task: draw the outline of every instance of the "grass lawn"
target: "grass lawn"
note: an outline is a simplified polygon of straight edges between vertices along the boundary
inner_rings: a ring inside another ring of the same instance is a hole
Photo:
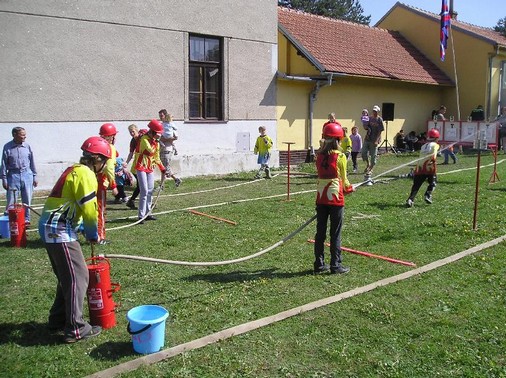
[[[429,272],[239,335],[121,375],[128,377],[506,377],[506,270],[504,262],[505,242]],[[53,299],[56,283],[44,248],[36,232],[28,231],[28,248],[12,249],[8,240],[0,239],[0,377],[46,377],[85,376],[140,357],[133,350],[125,313],[135,306],[155,303],[169,309],[164,348],[172,347],[219,331],[357,288],[414,269],[403,265],[343,252],[344,265],[352,268],[349,275],[312,275],[313,246],[306,241],[314,238],[314,222],[284,244],[259,257],[236,264],[213,266],[188,266],[111,258],[111,280],[122,285],[115,299],[120,305],[116,314],[117,325],[94,338],[71,345],[62,344],[62,336],[51,334],[46,328],[48,311]],[[127,228],[136,218],[136,212],[119,203],[108,206],[108,245],[96,247],[96,253],[134,255],[168,260],[209,262],[235,259],[252,255],[282,240],[314,215],[315,181],[313,164],[303,164],[290,179],[291,199],[287,202],[287,177],[281,173],[272,180],[252,181],[253,172],[222,176],[187,178],[177,190],[170,181],[161,193],[154,212],[159,220]],[[377,177],[373,186],[363,186],[347,198],[342,246],[415,263],[420,267],[506,234],[506,155],[498,154],[498,174],[501,181],[491,183],[493,155],[482,153],[476,229],[472,229],[476,178],[476,154],[460,155],[458,165],[439,166],[438,183],[431,206],[423,202],[424,184],[412,209],[404,206],[412,181],[404,177],[416,155],[382,155],[374,172]],[[188,208],[238,223],[234,225],[188,212]],[[349,175],[351,183],[361,183],[363,175]],[[86,258],[92,254],[89,245],[82,244]],[[34,208],[43,203],[42,196],[34,200]]]

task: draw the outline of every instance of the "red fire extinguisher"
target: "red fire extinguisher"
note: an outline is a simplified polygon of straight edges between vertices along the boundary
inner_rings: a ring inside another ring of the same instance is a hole
[[[93,325],[98,325],[105,329],[114,327],[116,325],[115,310],[117,306],[111,295],[120,289],[120,283],[111,283],[110,276],[110,264],[109,260],[103,257],[94,257],[92,252],[92,258],[85,260],[88,262],[89,282],[87,292],[88,304],[90,316],[90,323]]]
[[[26,247],[27,243],[26,233],[25,216],[25,210],[24,205],[16,202],[16,192],[17,191],[13,190],[14,199],[14,203],[8,207],[9,222],[9,226],[11,238],[11,246],[16,247]]]

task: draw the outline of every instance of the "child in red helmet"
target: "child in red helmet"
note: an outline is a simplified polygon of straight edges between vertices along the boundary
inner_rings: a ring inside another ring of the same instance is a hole
[[[148,125],[149,130],[146,134],[142,135],[136,147],[135,154],[134,166],[137,173],[137,178],[140,189],[138,211],[138,217],[141,225],[146,220],[157,220],[154,216],[150,215],[152,198],[152,194],[154,189],[154,167],[157,166],[162,174],[162,182],[166,173],[166,169],[160,160],[159,153],[160,148],[159,141],[164,130],[161,122],[153,118]]]
[[[118,132],[114,124],[110,123],[105,123],[100,128],[99,132],[100,136],[109,143],[111,150],[112,158],[108,159],[104,170],[97,174],[98,186],[97,194],[98,212],[98,222],[99,244],[104,245],[108,243],[106,239],[105,223],[106,209],[107,190],[111,189],[114,196],[118,196],[118,191],[115,179],[115,170],[116,158],[118,155],[114,145],[117,132]]]
[[[341,232],[343,221],[344,203],[344,195],[354,191],[353,187],[349,182],[347,176],[347,158],[340,148],[339,143],[344,136],[343,130],[340,124],[336,123],[327,123],[323,129],[322,147],[317,151],[316,166],[318,174],[317,195],[316,202],[317,222],[314,249],[315,260],[314,265],[314,273],[318,274],[330,270],[332,274],[340,274],[349,272],[349,268],[342,266],[341,251]],[[324,263],[324,243],[326,238],[327,224],[330,217],[330,266]]]
[[[437,144],[440,134],[436,128],[432,128],[427,135],[427,142],[422,145],[420,152],[421,159],[419,161],[413,173],[413,183],[410,194],[406,202],[406,207],[412,207],[414,203],[414,200],[420,188],[426,180],[429,184],[424,195],[425,202],[432,205],[432,193],[436,186],[436,170],[437,166],[436,161],[438,151],[440,147],[438,143]]]
[[[111,158],[111,147],[102,137],[95,136],[87,139],[82,146],[83,155],[79,163],[67,168],[60,177],[46,200],[39,222],[39,233],[47,251],[53,271],[58,281],[54,302],[49,313],[49,330],[64,331],[64,342],[73,343],[79,340],[98,335],[102,328],[98,326],[92,326],[83,319],[83,306],[89,279],[88,269],[78,239],[78,230],[82,227],[85,238],[90,242],[96,243],[98,239],[97,219],[98,215],[96,194],[97,186],[96,174],[103,170],[107,160]]]

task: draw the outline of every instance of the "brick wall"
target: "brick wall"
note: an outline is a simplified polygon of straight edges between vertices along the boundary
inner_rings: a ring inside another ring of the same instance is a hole
[[[300,164],[305,162],[309,162],[309,150],[291,150],[290,153],[290,165],[295,165]],[[279,162],[280,166],[287,166],[288,162],[288,152],[286,151],[280,151],[279,154]]]

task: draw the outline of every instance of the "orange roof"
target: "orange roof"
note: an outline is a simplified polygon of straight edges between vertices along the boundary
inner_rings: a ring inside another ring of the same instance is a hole
[[[493,45],[498,45],[502,47],[506,47],[506,36],[505,36],[491,28],[483,27],[460,21],[457,19],[452,19],[451,24],[452,29],[454,29],[464,33],[470,34],[477,38],[484,40]],[[376,23],[379,25],[383,19],[389,15],[396,7],[402,7],[412,12],[434,20],[439,23],[440,21],[440,15],[398,2]],[[458,9],[454,9],[458,12]]]
[[[279,29],[302,54],[322,72],[396,80],[437,85],[453,85],[452,81],[433,63],[412,45],[399,33],[375,27],[315,15],[278,6],[278,21]]]

